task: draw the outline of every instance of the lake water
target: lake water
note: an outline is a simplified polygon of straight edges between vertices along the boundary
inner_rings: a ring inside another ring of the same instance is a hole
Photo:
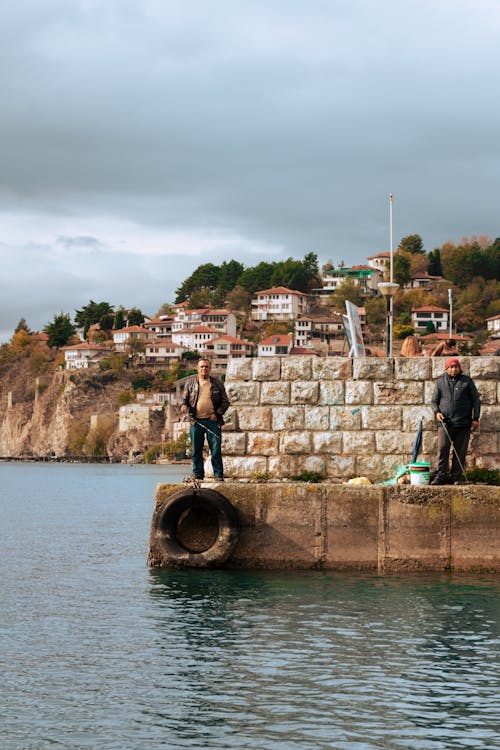
[[[155,750],[159,748],[246,748],[254,750],[382,749],[432,750],[500,748],[499,621],[500,577],[482,575],[385,576],[322,572],[152,571],[145,565],[155,486],[160,481],[178,481],[190,467],[0,463],[1,584],[0,621],[0,746],[2,750],[94,749],[99,750]]]

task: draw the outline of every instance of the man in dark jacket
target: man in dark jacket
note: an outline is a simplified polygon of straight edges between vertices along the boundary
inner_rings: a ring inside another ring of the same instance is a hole
[[[200,359],[197,368],[198,374],[190,377],[185,383],[181,413],[189,413],[191,418],[190,437],[192,449],[192,465],[194,478],[202,480],[204,476],[203,447],[205,435],[210,449],[212,466],[215,478],[223,481],[223,466],[221,446],[221,426],[224,422],[223,415],[229,407],[229,401],[223,383],[218,379],[210,375],[211,369],[211,362],[206,359]]]
[[[438,467],[437,474],[432,483],[439,485],[447,483],[450,448],[452,442],[454,447],[451,468],[451,484],[458,484],[462,476],[471,430],[479,426],[480,408],[480,398],[476,387],[472,379],[461,372],[461,366],[458,358],[452,357],[445,361],[445,373],[437,379],[432,399],[432,405],[436,419],[440,425],[438,436]]]

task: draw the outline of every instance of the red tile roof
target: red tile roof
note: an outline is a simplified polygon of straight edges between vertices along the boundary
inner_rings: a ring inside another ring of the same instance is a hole
[[[427,305],[429,306],[413,307],[412,307],[411,311],[414,312],[447,312],[449,311],[445,308],[440,307],[432,305]]]
[[[256,296],[268,294],[290,294],[304,296],[308,296],[304,293],[296,290],[291,290],[287,288],[280,286],[281,287],[276,287],[256,292]]]
[[[273,334],[258,342],[259,345],[275,345],[280,346],[289,345],[293,334]]]

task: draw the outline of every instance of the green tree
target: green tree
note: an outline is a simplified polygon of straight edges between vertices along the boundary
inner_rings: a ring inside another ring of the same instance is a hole
[[[346,278],[343,282],[329,297],[328,301],[331,306],[336,310],[343,312],[345,311],[345,302],[349,301],[358,306],[362,305],[363,301],[359,286],[355,283],[353,279]]]
[[[402,238],[398,246],[398,250],[412,254],[420,253],[421,254],[425,252],[423,244],[423,240],[419,234],[413,234]]]
[[[466,243],[454,249],[444,257],[442,256],[442,264],[445,277],[461,288],[465,288],[470,283],[474,277],[481,275],[484,257],[480,247],[477,243]]]
[[[206,307],[210,305],[212,300],[212,294],[211,290],[205,287],[203,287],[193,291],[189,298],[189,305],[191,309],[198,309]]]
[[[213,304],[223,306],[227,293],[234,289],[237,284],[240,277],[244,270],[244,266],[237,261],[232,260],[228,262],[224,261],[221,265],[219,269],[217,287],[214,294],[213,300]]]
[[[99,321],[100,330],[104,332],[111,331],[113,328],[115,316],[111,314],[104,314]]]
[[[75,320],[76,325],[84,328],[85,337],[90,326],[99,322],[104,315],[111,314],[114,312],[112,307],[108,302],[104,302],[97,303],[90,299],[89,303],[80,310],[76,309]]]
[[[18,333],[20,330],[24,331],[28,334],[31,334],[31,330],[29,328],[25,319],[26,318],[21,318],[18,323],[15,329],[14,330],[14,334]]]
[[[116,312],[114,318],[114,322],[113,326],[115,330],[122,330],[125,326],[124,308],[120,307]]]
[[[428,274],[436,276],[442,276],[443,274],[441,263],[441,255],[439,249],[436,249],[428,253],[429,264],[428,267]]]
[[[307,292],[307,277],[303,262],[290,258],[277,264],[271,278],[271,287],[276,286],[283,286],[290,289],[303,292]]]
[[[308,252],[304,257],[303,263],[306,274],[309,280],[312,280],[320,276],[317,253],[312,252]]]
[[[274,263],[261,262],[256,266],[245,269],[238,280],[238,284],[248,291],[252,296],[258,291],[262,291],[272,286],[271,279],[275,269],[276,264]]]
[[[144,316],[141,310],[135,307],[129,311],[128,316],[128,325],[130,326],[141,325],[144,321]]]
[[[219,277],[219,267],[211,263],[207,263],[199,266],[194,271],[181,285],[176,291],[176,297],[175,302],[179,303],[189,299],[199,288],[207,288],[213,293],[217,288]]]
[[[62,312],[58,315],[54,315],[53,321],[45,326],[43,330],[48,335],[48,346],[55,348],[59,348],[66,345],[75,333],[75,327],[71,322],[70,315]]]
[[[394,256],[393,261],[393,269],[394,279],[401,287],[410,281],[411,276],[410,269],[410,260],[406,255],[398,251]]]
[[[487,280],[500,279],[500,238],[497,238],[493,243],[482,251],[482,259],[480,271],[480,275]]]

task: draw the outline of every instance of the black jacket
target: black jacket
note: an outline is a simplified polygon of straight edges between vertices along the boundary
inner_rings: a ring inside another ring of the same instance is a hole
[[[446,373],[437,379],[432,399],[432,406],[434,413],[441,412],[453,427],[470,427],[473,420],[479,420],[480,412],[480,399],[476,386],[470,377],[461,373],[457,378],[453,379]],[[452,384],[455,379],[455,385]]]
[[[223,415],[227,410],[230,404],[225,389],[224,384],[218,379],[210,375],[210,394],[218,424],[221,425],[224,423]],[[199,392],[199,386],[198,375],[194,375],[189,377],[185,384],[183,394],[183,404],[187,405],[189,410],[190,415],[195,416],[196,412],[196,408]]]

